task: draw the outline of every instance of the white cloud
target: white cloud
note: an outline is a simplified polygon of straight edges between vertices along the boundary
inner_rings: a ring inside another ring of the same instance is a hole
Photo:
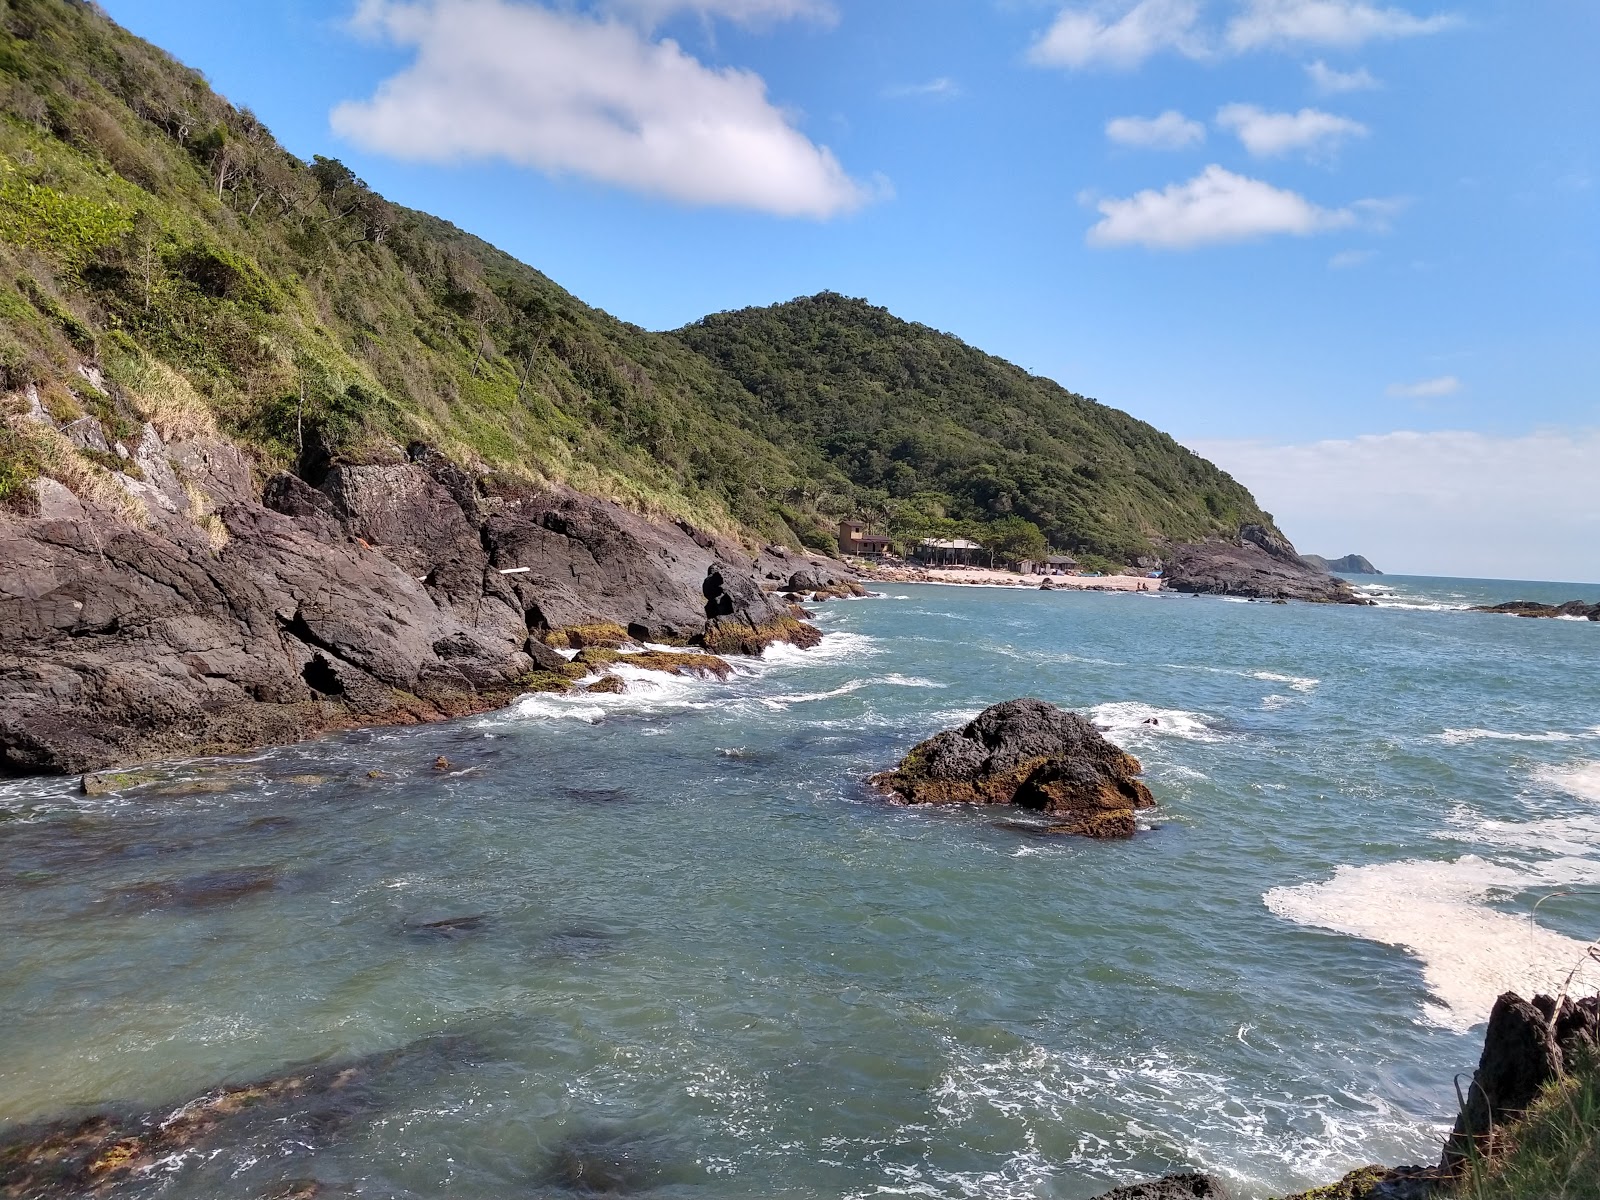
[[[827,0],[604,0],[604,7],[609,11],[632,16],[649,24],[654,25],[680,13],[693,13],[704,18],[720,17],[745,26],[760,27],[787,20],[805,19],[824,24],[834,24],[838,19],[837,9]]]
[[[1314,88],[1321,94],[1330,95],[1378,89],[1382,87],[1381,82],[1364,67],[1348,72],[1342,72],[1329,66],[1321,59],[1306,65],[1305,69]]]
[[[1088,244],[1103,247],[1137,244],[1156,249],[1185,249],[1205,244],[1241,242],[1282,234],[1304,236],[1359,225],[1359,205],[1335,210],[1321,208],[1297,193],[1232,173],[1213,163],[1188,182],[1170,185],[1160,192],[1150,188],[1125,199],[1100,199],[1094,203],[1103,218],[1088,231]]]
[[[383,82],[369,100],[342,102],[330,115],[335,131],[367,149],[407,160],[441,163],[499,159],[555,173],[566,172],[692,204],[740,207],[791,217],[827,218],[854,209],[870,198],[867,189],[849,177],[830,150],[809,140],[767,96],[764,80],[748,70],[708,68],[669,40],[653,41],[633,25],[501,0],[364,0],[356,27],[417,52],[411,65]]]
[[[939,77],[920,84],[898,85],[885,88],[883,94],[889,98],[952,98],[962,95],[962,88],[956,81],[948,77]]]
[[[1187,118],[1177,110],[1168,110],[1153,118],[1133,117],[1117,117],[1108,122],[1104,131],[1109,140],[1122,145],[1153,149],[1179,149],[1202,142],[1206,136],[1204,124]]]
[[[1387,395],[1394,398],[1406,398],[1419,399],[1440,398],[1454,394],[1461,389],[1461,381],[1453,375],[1447,375],[1408,384],[1392,384],[1386,390]]]
[[[1420,17],[1398,7],[1383,7],[1361,0],[1247,0],[1243,9],[1227,26],[1227,42],[1237,51],[1302,44],[1354,47],[1369,41],[1437,33],[1457,25],[1454,15],[1444,14]]]
[[[1356,121],[1317,109],[1303,108],[1296,113],[1269,112],[1250,104],[1230,104],[1219,109],[1216,117],[1218,126],[1235,133],[1248,151],[1255,157],[1271,157],[1302,150],[1311,156],[1324,156],[1333,152],[1345,138],[1366,136],[1368,128]]]
[[[1295,445],[1275,445],[1258,441],[1196,441],[1188,444],[1248,486],[1302,551],[1333,555],[1362,552],[1387,572],[1485,577],[1600,581],[1600,507],[1593,504],[1593,480],[1600,477],[1600,430],[1545,431],[1508,438],[1473,432],[1397,432]]]
[[[1126,69],[1134,67],[1160,51],[1173,50],[1195,58],[1205,55],[1204,44],[1195,28],[1200,12],[1199,0],[1139,0],[1131,5],[1124,0],[1120,3],[1102,3],[1064,8],[1049,29],[1036,42],[1030,52],[1030,60],[1039,65],[1078,68],[1100,65]]]
[[[1335,270],[1346,270],[1361,266],[1377,257],[1377,251],[1363,249],[1355,249],[1338,252],[1329,259],[1328,268]]]

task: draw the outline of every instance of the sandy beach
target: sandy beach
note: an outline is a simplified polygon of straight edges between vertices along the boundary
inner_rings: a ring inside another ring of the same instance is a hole
[[[1163,581],[1140,576],[1026,576],[998,569],[952,567],[946,568],[896,567],[856,564],[855,569],[862,579],[890,582],[1020,588],[1038,590],[1048,582],[1051,590],[1148,591],[1159,591]]]

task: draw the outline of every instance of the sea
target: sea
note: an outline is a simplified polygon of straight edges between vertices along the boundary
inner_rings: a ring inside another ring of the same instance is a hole
[[[322,1195],[473,1200],[606,1194],[674,1198],[1082,1198],[1173,1170],[1211,1171],[1249,1200],[1325,1183],[1360,1165],[1434,1162],[1495,997],[1505,990],[1595,989],[1600,968],[1585,952],[1600,933],[1600,623],[1476,614],[1468,606],[1516,599],[1600,601],[1600,586],[1388,576],[1353,580],[1376,607],[1283,606],[1210,597],[885,585],[880,596],[819,606],[822,646],[743,661],[726,684],[630,670],[626,695],[527,696],[506,710],[448,724],[357,732],[233,759],[164,764],[154,780],[102,798],[80,795],[76,779],[0,783],[0,1128],[110,1110],[164,1113],[211,1089],[416,1045],[439,1047],[426,1069],[379,1071],[359,1108],[337,1121],[234,1120],[109,1194],[217,1200],[320,1185]],[[1082,711],[1143,762],[1157,804],[1131,841],[1047,838],[1004,826],[996,810],[894,808],[864,783],[922,739],[1020,695]]]

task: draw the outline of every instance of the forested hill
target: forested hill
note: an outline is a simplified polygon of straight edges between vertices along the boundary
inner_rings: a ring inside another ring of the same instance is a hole
[[[865,512],[921,528],[1019,515],[1039,523],[1058,546],[1129,557],[1158,539],[1227,534],[1263,517],[1244,488],[1147,425],[868,305],[831,296],[712,318],[676,334],[648,333],[583,304],[538,272],[438,219],[386,202],[334,159],[297,160],[256,119],[217,96],[201,77],[79,0],[4,0],[0,15],[0,504],[27,509],[39,473],[113,496],[126,461],[58,432],[77,418],[95,417],[111,443],[131,441],[146,420],[162,431],[210,423],[245,447],[261,477],[288,466],[312,478],[332,461],[383,461],[424,440],[475,472],[486,490],[555,481],[650,512],[761,538],[827,548],[836,519]],[[53,422],[29,421],[30,391]]]
[[[1147,551],[1153,539],[1197,540],[1214,533],[1234,534],[1243,523],[1271,524],[1244,486],[1148,424],[1072,392],[928,327],[904,321],[863,301],[828,293],[776,306],[717,314],[679,331],[677,337],[739,380],[760,402],[754,424],[762,434],[803,461],[819,460],[835,467],[891,521],[917,521],[930,511],[983,520],[1017,514],[1039,525],[1055,545],[1126,559]]]

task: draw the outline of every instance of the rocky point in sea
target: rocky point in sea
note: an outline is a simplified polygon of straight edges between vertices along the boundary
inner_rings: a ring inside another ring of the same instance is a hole
[[[1087,718],[1031,697],[994,704],[960,730],[945,731],[913,748],[894,770],[874,776],[871,784],[909,805],[966,803],[1016,806],[1042,812],[1053,819],[1049,831],[1100,838],[1130,837],[1135,831],[1135,811],[1155,805],[1148,787],[1137,778],[1143,771],[1139,761],[1107,740]]]
[[[1164,573],[1166,587],[1179,592],[1241,596],[1250,598],[1297,600],[1321,603],[1366,604],[1344,580],[1309,565],[1280,533],[1257,524],[1242,525],[1236,539],[1168,546],[1165,556]]]
[[[1600,622],[1600,603],[1592,604],[1577,599],[1554,605],[1528,600],[1518,600],[1494,605],[1473,607],[1470,611],[1533,618],[1560,618],[1583,619]]]

